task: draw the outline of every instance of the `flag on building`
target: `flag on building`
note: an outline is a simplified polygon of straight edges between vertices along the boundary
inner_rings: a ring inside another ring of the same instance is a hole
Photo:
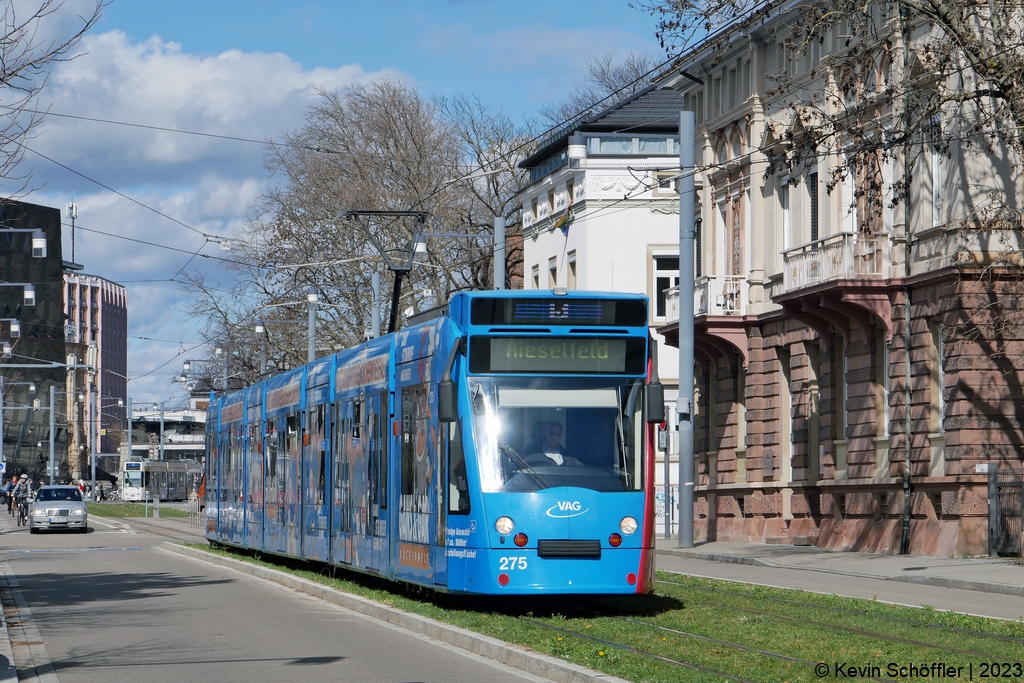
[[[570,197],[563,213],[555,222],[554,227],[560,229],[563,234],[567,236],[572,218],[571,210],[572,206],[572,198]]]

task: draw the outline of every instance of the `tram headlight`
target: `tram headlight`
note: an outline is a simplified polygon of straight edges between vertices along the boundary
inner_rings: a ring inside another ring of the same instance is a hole
[[[500,534],[505,535],[510,534],[514,527],[514,522],[509,516],[500,516],[495,523],[495,528]]]
[[[625,516],[620,522],[620,529],[623,534],[628,536],[634,533],[638,527],[637,521],[632,516]]]

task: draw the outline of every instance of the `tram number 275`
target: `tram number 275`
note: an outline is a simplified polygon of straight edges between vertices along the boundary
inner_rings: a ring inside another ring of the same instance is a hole
[[[513,571],[517,569],[524,570],[528,567],[526,557],[501,557],[499,564],[499,571]]]

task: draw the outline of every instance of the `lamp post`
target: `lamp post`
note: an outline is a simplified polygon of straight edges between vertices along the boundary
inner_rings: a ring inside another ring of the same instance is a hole
[[[188,376],[191,372],[193,363],[215,363],[219,362],[218,360],[192,359],[187,359],[183,362],[182,373],[180,379],[182,383],[188,383]],[[225,353],[222,380],[222,390],[227,393],[228,387],[228,360]],[[223,353],[223,348],[217,347],[214,353],[219,356]],[[189,384],[187,386],[191,387],[193,385]]]
[[[8,228],[0,226],[0,230],[5,234],[16,233],[31,233],[32,236],[31,243],[32,258],[46,258],[47,254],[47,239],[44,231],[37,229],[20,229]]]
[[[0,283],[0,287],[21,287],[23,290],[23,305],[27,307],[34,307],[36,304],[35,288],[33,284],[29,283],[5,283]]]
[[[165,402],[161,402],[158,404],[154,404],[153,409],[155,411],[159,410],[160,424],[160,432],[159,461],[165,461],[164,436],[165,423],[164,420],[164,406]]]
[[[261,350],[260,355],[260,375],[266,374],[267,370],[267,342],[264,321],[260,320],[255,326],[254,331],[260,338],[260,346]]]
[[[308,345],[307,362],[312,363],[316,358],[315,340],[316,330],[316,312],[319,299],[319,293],[316,287],[309,287],[307,291],[308,315]]]
[[[9,328],[10,326],[9,335],[12,338],[20,338],[21,334],[20,326],[20,321],[16,318],[0,318],[0,322],[9,322]]]

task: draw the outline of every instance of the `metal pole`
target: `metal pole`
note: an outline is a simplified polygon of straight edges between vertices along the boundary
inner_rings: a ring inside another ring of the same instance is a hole
[[[91,439],[90,450],[91,484],[90,495],[95,496],[96,473],[96,452],[98,432],[96,423],[99,416],[99,401],[98,392],[95,391],[94,383],[91,387],[93,391],[92,399],[90,402],[90,411],[92,415],[90,422]]]
[[[223,352],[225,357],[224,362],[222,382],[222,389],[225,394],[228,390],[229,362],[229,358],[226,347]]]
[[[267,345],[266,332],[264,329],[264,333],[261,337],[261,375],[267,373]]]
[[[0,375],[0,462],[6,463],[6,460],[4,448],[4,387],[4,378]]]
[[[371,274],[371,287],[373,295],[373,301],[371,315],[371,334],[372,338],[376,338],[380,336],[381,328],[381,317],[380,313],[381,295],[381,278],[379,273],[375,272]]]
[[[505,289],[506,278],[505,263],[506,240],[505,231],[505,218],[502,216],[494,216],[494,242],[493,287],[496,291]]]
[[[160,413],[160,450],[159,448],[160,461],[165,461],[164,438],[164,432],[165,428],[164,419],[164,402],[159,403]]]
[[[679,499],[679,547],[688,548],[693,547],[694,505],[694,434],[693,411],[694,387],[694,322],[693,318],[695,246],[694,217],[695,191],[694,179],[695,167],[695,112],[683,111],[680,116],[680,158],[681,176],[679,184],[680,202],[679,235],[680,278],[679,291],[679,394],[677,405],[679,416],[679,438],[678,461],[680,490]]]
[[[664,487],[665,485],[664,500],[664,539],[671,539],[671,511],[670,496],[671,488],[670,484],[671,476],[670,454],[671,448],[671,432],[668,432],[666,446],[664,453]]]
[[[308,347],[307,362],[312,363],[316,358],[315,340],[316,332],[316,316],[317,302],[308,302]]]
[[[133,446],[132,442],[133,438],[132,431],[133,431],[132,412],[132,402],[130,396],[127,401],[127,417],[128,439],[127,457],[126,461],[131,461]]]
[[[56,386],[52,383],[49,388],[49,403],[50,407],[49,426],[49,482],[51,486],[55,483],[55,394]]]

